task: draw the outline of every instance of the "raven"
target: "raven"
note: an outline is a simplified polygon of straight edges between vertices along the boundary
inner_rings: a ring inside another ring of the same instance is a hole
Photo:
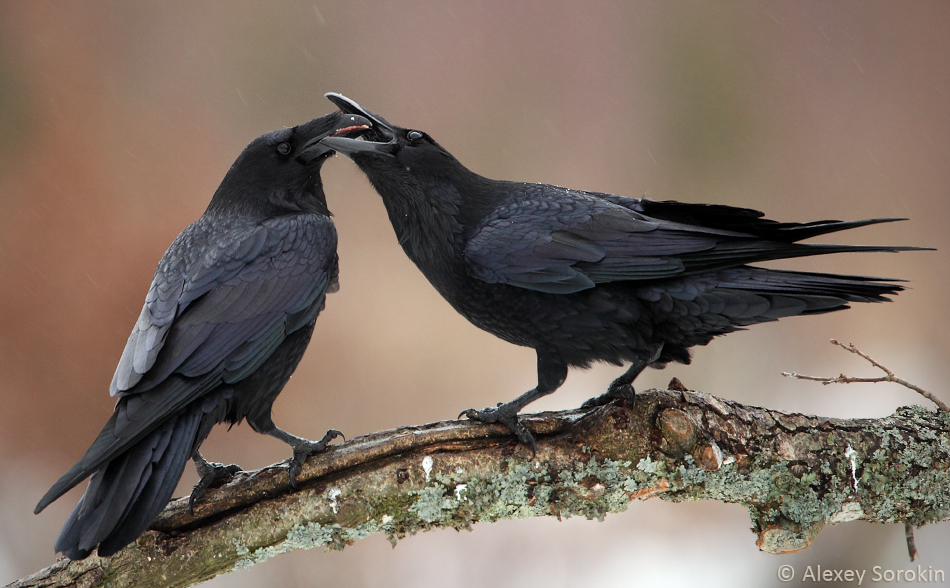
[[[197,450],[215,424],[248,422],[253,429],[286,442],[294,449],[289,471],[292,485],[306,457],[322,450],[341,433],[331,429],[320,442],[311,442],[276,427],[271,418],[272,404],[302,358],[327,293],[338,290],[337,238],[323,190],[319,169],[334,151],[318,141],[331,134],[355,136],[369,128],[371,122],[361,116],[336,112],[295,127],[273,131],[251,142],[230,168],[201,217],[179,234],[160,260],[142,310],[119,361],[109,392],[118,399],[112,416],[83,457],[56,482],[36,506],[36,514],[91,474],[89,485],[61,531],[54,548],[73,560],[87,557],[98,545],[98,555],[108,557],[136,539],[151,523],[168,502],[190,456],[202,478],[191,494],[191,506],[208,486],[227,479],[241,468],[207,462]]]
[[[477,326],[509,342],[537,350],[538,386],[512,401],[493,408],[462,411],[469,419],[506,424],[522,442],[534,446],[534,440],[516,416],[531,401],[555,391],[565,380],[569,366],[586,367],[596,361],[631,366],[609,386],[607,393],[585,405],[603,404],[613,398],[635,399],[632,381],[646,366],[663,367],[669,362],[690,363],[690,347],[753,324],[796,315],[823,313],[848,308],[848,302],[884,301],[904,288],[878,278],[771,270],[747,265],[753,262],[849,251],[899,251],[919,248],[804,244],[800,240],[841,230],[904,219],[884,218],[846,222],[830,220],[801,223],[783,223],[765,219],[760,211],[727,206],[638,199],[540,184],[492,180],[469,170],[424,132],[397,127],[340,94],[326,95],[341,111],[367,117],[374,125],[362,138],[328,137],[321,142],[352,159],[380,194],[402,248],[435,288],[460,313]]]

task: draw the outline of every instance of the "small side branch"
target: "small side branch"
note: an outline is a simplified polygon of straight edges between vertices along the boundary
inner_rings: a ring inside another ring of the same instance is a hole
[[[905,537],[909,556],[911,561],[915,561],[918,555],[918,552],[916,546],[914,534],[914,526],[909,522],[905,522]]]
[[[895,375],[892,371],[857,348],[852,344],[845,345],[832,338],[831,343],[860,356],[876,367],[885,372],[885,376],[874,378],[849,377],[842,373],[836,377],[823,377],[811,376],[788,372],[783,372],[782,376],[791,377],[801,380],[816,381],[824,385],[835,384],[866,383],[894,382],[916,392],[936,404],[942,411],[950,412],[950,407],[930,392]]]

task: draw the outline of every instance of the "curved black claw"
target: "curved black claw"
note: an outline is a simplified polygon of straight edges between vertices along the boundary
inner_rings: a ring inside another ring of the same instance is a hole
[[[189,513],[194,515],[194,506],[200,500],[204,493],[209,488],[218,487],[230,481],[236,473],[242,471],[242,468],[235,464],[225,465],[220,463],[208,462],[197,462],[196,467],[200,476],[199,482],[194,486],[189,498]]]
[[[299,442],[291,443],[294,450],[293,458],[290,461],[288,467],[289,476],[291,485],[294,489],[298,488],[296,478],[300,473],[303,465],[308,458],[312,455],[325,451],[330,441],[338,437],[345,439],[344,435],[338,430],[329,430],[321,440],[317,442],[308,441],[303,439]]]
[[[462,412],[459,416],[464,416],[471,420],[476,420],[485,423],[498,423],[503,424],[509,428],[517,437],[520,442],[531,447],[533,456],[536,455],[536,443],[534,437],[520,421],[517,416],[517,412],[507,408],[510,405],[505,405],[499,404],[498,408],[486,408],[482,410],[468,409]]]
[[[606,392],[600,396],[589,399],[581,405],[581,409],[587,409],[605,405],[617,399],[630,402],[632,407],[636,401],[636,393],[631,384],[619,384],[615,382],[611,384]]]

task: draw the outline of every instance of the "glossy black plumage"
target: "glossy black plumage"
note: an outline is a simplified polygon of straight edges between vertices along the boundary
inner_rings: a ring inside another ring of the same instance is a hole
[[[322,142],[353,159],[379,192],[403,250],[452,306],[476,325],[512,343],[535,348],[538,358],[538,387],[499,408],[464,411],[470,418],[507,424],[525,443],[534,443],[515,416],[528,403],[559,388],[570,366],[586,366],[596,361],[631,365],[602,399],[633,396],[632,381],[645,366],[690,361],[689,348],[746,326],[787,316],[827,312],[847,308],[849,302],[883,301],[903,287],[876,278],[770,270],[747,265],[754,262],[849,251],[897,251],[913,248],[804,244],[798,241],[831,232],[901,219],[884,218],[850,222],[779,223],[765,218],[759,211],[725,206],[652,201],[545,185],[492,180],[471,172],[423,132],[394,126],[341,95],[329,94],[329,98],[344,111],[368,117],[375,124],[364,140],[330,137]]]
[[[118,399],[112,417],[83,457],[49,490],[36,507],[36,513],[90,475],[87,489],[56,541],[56,549],[72,559],[84,558],[97,548],[100,556],[109,556],[137,538],[167,504],[189,458],[194,458],[202,478],[192,497],[197,498],[206,485],[238,469],[205,462],[197,450],[216,423],[248,421],[252,428],[290,443],[295,450],[290,476],[308,454],[321,450],[337,433],[332,431],[317,444],[281,431],[271,420],[271,406],[302,357],[327,294],[338,289],[337,236],[328,211],[319,173],[323,163],[333,152],[317,141],[334,133],[358,134],[368,128],[366,118],[337,112],[293,128],[277,130],[254,140],[239,156],[223,180],[202,217],[180,233],[160,261],[140,315],[120,359],[109,392]]]

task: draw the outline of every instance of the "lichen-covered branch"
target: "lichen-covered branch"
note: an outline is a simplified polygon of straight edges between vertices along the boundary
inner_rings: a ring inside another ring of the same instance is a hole
[[[950,414],[910,406],[882,419],[845,420],[785,413],[747,406],[698,392],[652,390],[638,395],[636,407],[612,404],[586,412],[579,410],[528,416],[524,421],[538,440],[537,456],[513,441],[505,426],[454,421],[402,428],[358,438],[310,459],[299,476],[300,490],[292,491],[282,465],[240,475],[226,486],[209,492],[191,515],[185,498],[173,501],[147,533],[113,557],[60,562],[10,586],[188,586],[232,570],[245,568],[286,551],[315,547],[340,548],[368,535],[385,534],[394,542],[409,534],[446,527],[467,528],[477,523],[539,516],[600,518],[626,509],[631,500],[656,496],[675,501],[706,499],[747,505],[760,549],[778,554],[804,549],[825,525],[861,519],[877,522],[907,522],[914,526],[950,519]]]

